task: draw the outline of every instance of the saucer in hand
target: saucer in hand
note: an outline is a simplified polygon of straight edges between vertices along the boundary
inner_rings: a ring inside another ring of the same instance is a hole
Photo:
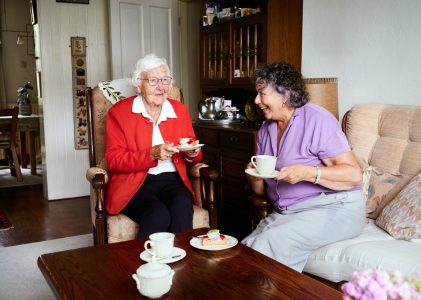
[[[157,261],[165,264],[172,263],[178,261],[182,259],[186,256],[186,251],[181,248],[175,247],[174,246],[173,251],[169,257],[159,257],[155,260]],[[144,261],[147,262],[151,262],[152,260],[152,255],[148,252],[145,250],[140,254],[140,258]]]
[[[275,170],[270,174],[261,174],[254,168],[249,168],[245,170],[245,174],[246,173],[250,175],[255,177],[262,178],[266,179],[273,178],[277,177],[279,173],[279,171]]]

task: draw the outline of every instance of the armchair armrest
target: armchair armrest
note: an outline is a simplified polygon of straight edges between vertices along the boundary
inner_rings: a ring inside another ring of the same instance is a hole
[[[92,184],[94,183],[92,182],[98,179],[95,179],[97,175],[103,174],[104,176],[104,183],[103,181],[104,187],[108,182],[108,175],[107,171],[101,168],[97,167],[91,167],[87,170],[86,175],[86,177],[88,181]]]
[[[203,163],[198,163],[187,168],[187,172],[190,177],[200,179],[199,189],[200,191],[200,196],[202,207],[209,211],[209,224],[210,228],[217,228],[217,215],[215,187],[215,183],[219,176],[218,172],[214,169]]]
[[[218,172],[210,167],[206,166],[199,169],[200,177],[200,188],[202,200],[202,206],[209,211],[209,222],[210,228],[217,228],[217,213],[215,193],[215,183],[219,176]]]
[[[95,201],[95,208],[96,216],[95,214],[94,234],[95,244],[106,244],[106,233],[105,218],[106,216],[104,198],[104,192],[106,185],[108,182],[108,176],[107,171],[101,168],[96,167],[92,167],[87,170],[86,175],[87,180],[91,183],[92,188],[94,191],[94,200],[91,196],[91,201]]]
[[[252,228],[255,229],[261,220],[268,216],[272,211],[273,209],[273,204],[266,196],[254,194],[249,197],[249,201],[251,212],[252,224]]]

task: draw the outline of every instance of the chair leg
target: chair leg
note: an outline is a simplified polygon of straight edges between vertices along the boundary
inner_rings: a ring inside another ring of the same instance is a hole
[[[13,161],[14,168],[16,172],[16,177],[18,182],[24,181],[23,180],[23,178],[20,166],[18,159],[17,152],[15,147],[13,147],[9,150],[11,150]]]

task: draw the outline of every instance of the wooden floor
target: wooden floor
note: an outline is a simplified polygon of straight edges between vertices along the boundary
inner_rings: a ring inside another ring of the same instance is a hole
[[[75,198],[70,199],[49,201],[43,198],[43,190],[42,185],[30,185],[32,186],[13,187],[0,189],[0,208],[12,223],[15,228],[0,231],[0,245],[5,247],[10,246],[41,241],[78,235],[92,233],[92,224],[90,218],[90,206],[89,197]]]

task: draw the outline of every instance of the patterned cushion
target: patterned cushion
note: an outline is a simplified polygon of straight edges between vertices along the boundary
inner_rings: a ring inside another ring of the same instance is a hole
[[[385,207],[380,215],[376,220],[376,224],[391,234],[394,238],[408,240],[421,238],[421,172],[411,180],[409,184],[405,186],[395,199],[394,199]]]
[[[386,199],[388,194],[396,184],[402,180],[403,176],[391,174],[380,169],[370,166],[364,170],[363,177],[363,189],[366,199],[366,210],[367,216],[371,217],[371,215]]]
[[[108,243],[112,243],[130,240],[132,240],[136,238],[139,229],[139,225],[131,220],[130,218],[123,214],[119,214],[112,216],[107,216],[107,221]],[[195,205],[193,207],[194,211],[193,220],[193,229],[200,228],[209,228],[209,215],[207,210]]]

